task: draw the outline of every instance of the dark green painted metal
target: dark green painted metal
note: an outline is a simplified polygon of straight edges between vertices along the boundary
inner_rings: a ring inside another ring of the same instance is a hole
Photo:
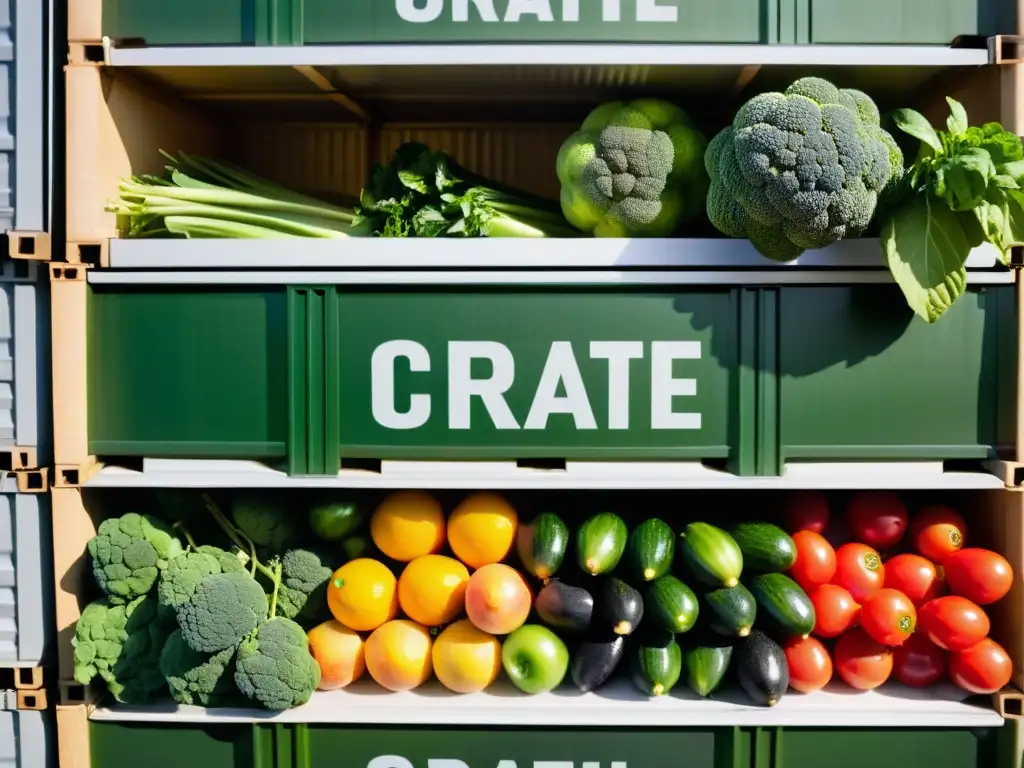
[[[309,734],[309,726],[305,724],[289,724],[272,723],[251,725],[253,750],[253,768],[312,768]]]
[[[949,44],[960,35],[976,35],[1015,34],[1016,26],[1014,3],[1003,0],[863,0],[855,3],[848,0],[780,0],[783,4],[794,3],[798,9],[794,19],[798,41],[825,44],[852,44],[868,42],[882,44]],[[800,30],[806,30],[805,38],[800,38]]]
[[[338,297],[334,286],[326,287],[288,287],[288,323],[289,421],[288,470],[291,475],[336,475],[340,468],[339,406],[339,358]]]

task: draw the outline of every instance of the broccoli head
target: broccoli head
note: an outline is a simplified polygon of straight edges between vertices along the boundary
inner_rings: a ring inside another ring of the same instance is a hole
[[[897,184],[903,173],[903,155],[895,141],[880,125],[879,111],[867,94],[851,89],[839,89],[823,79],[811,77],[798,80],[783,92],[756,95],[739,109],[732,124],[714,137],[705,151],[705,165],[711,181],[706,205],[710,222],[725,235],[748,238],[763,256],[778,261],[792,261],[806,249],[819,248],[863,233],[870,222],[880,195]]]
[[[134,513],[129,513],[120,517],[106,520],[101,523],[95,537],[88,542],[88,550],[92,559],[93,571],[96,582],[114,604],[124,604],[150,592],[156,583],[160,572],[175,558],[183,552],[181,543],[164,523],[155,518]]]
[[[159,668],[167,683],[172,698],[180,704],[212,707],[233,705],[241,699],[234,683],[234,663],[236,648],[232,646],[213,654],[200,653],[193,650],[184,640],[180,630],[174,630],[165,644],[159,660]]]
[[[254,633],[240,643],[237,654],[235,680],[239,690],[246,696],[270,710],[282,710],[301,705],[308,701],[319,684],[321,675],[320,667],[310,654],[306,633],[299,625],[288,619],[277,617],[266,622]]]
[[[161,573],[157,592],[160,604],[176,610],[193,596],[203,579],[207,576],[224,572],[242,571],[244,567],[239,558],[216,547],[208,546],[200,546],[197,550],[188,552],[170,561],[167,566]]]
[[[194,650],[203,653],[215,653],[235,645],[268,618],[269,607],[267,597],[259,583],[243,570],[230,573],[217,573],[204,577],[189,600],[178,607],[177,617],[184,641]]]
[[[682,109],[670,103],[653,99],[643,99],[628,103],[612,102],[597,108],[584,120],[581,129],[567,138],[559,151],[556,168],[561,187],[561,206],[566,219],[575,227],[599,237],[667,236],[699,210],[707,184],[701,160],[707,141]]]
[[[306,549],[293,549],[287,551],[282,558],[282,574],[276,607],[276,614],[291,619],[317,621],[326,617],[327,606],[326,595],[326,587],[333,573],[332,569],[324,564],[325,560],[318,554]]]
[[[108,601],[97,601],[88,605],[77,622],[75,636],[72,642],[74,649],[74,677],[80,684],[87,685],[96,677],[101,678],[117,701],[129,704],[140,704],[151,700],[163,692],[165,681],[158,667],[159,657],[168,636],[174,628],[173,615],[161,609],[155,597],[143,596],[127,604],[112,604]]]
[[[296,517],[290,513],[283,497],[275,494],[266,494],[256,495],[248,494],[238,498],[232,506],[231,515],[234,523],[255,545],[277,552],[282,551],[297,532],[297,524]]]

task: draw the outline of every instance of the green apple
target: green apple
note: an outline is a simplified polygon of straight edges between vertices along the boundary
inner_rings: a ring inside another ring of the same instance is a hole
[[[310,511],[309,518],[310,526],[316,536],[325,541],[334,541],[342,539],[351,534],[359,527],[363,520],[364,515],[362,510],[354,503],[342,502],[330,502],[316,506]]]
[[[507,675],[519,690],[528,694],[537,694],[552,690],[560,684],[567,673],[569,662],[569,653],[563,641],[549,629],[541,625],[527,624],[517,629],[507,636],[502,647],[502,662]]]

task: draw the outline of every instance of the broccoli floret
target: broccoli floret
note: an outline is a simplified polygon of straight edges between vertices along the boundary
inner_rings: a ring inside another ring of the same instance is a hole
[[[167,567],[169,561],[183,553],[182,545],[165,524],[155,518],[134,513],[129,513],[120,517],[106,520],[100,524],[97,534],[88,544],[96,582],[114,604],[124,604],[150,592],[153,588],[161,570]]]
[[[706,185],[701,159],[707,142],[682,109],[670,103],[652,99],[642,99],[631,103],[613,102],[598,107],[583,122],[581,129],[566,139],[559,151],[556,168],[561,187],[561,206],[566,219],[575,227],[599,237],[666,236],[700,209],[693,197],[702,198]]]
[[[232,507],[231,514],[234,523],[256,546],[268,548],[274,552],[281,552],[297,532],[296,517],[289,513],[282,497],[272,494],[246,495],[238,498]]]
[[[75,637],[72,641],[74,648],[74,676],[77,682],[87,686],[96,676],[105,681],[108,689],[118,702],[132,704],[144,703],[158,696],[164,689],[164,679],[157,668],[160,654],[169,634],[174,628],[173,615],[161,610],[155,597],[143,596],[127,604],[112,604],[108,601],[97,601],[88,605],[77,622]]]
[[[843,238],[857,236],[867,230],[880,195],[896,186],[903,173],[903,157],[894,139],[881,128],[878,109],[866,94],[852,89],[839,89],[824,79],[810,77],[796,81],[783,93],[761,93],[740,108],[731,124],[709,142],[704,159],[711,181],[706,207],[710,221],[721,233],[734,237],[747,237],[764,256],[777,261],[791,261],[807,249],[824,247]]]
[[[178,608],[177,617],[185,641],[193,650],[204,653],[215,653],[233,646],[267,619],[269,607],[266,595],[261,586],[246,572],[238,571],[231,573],[219,573],[204,577],[190,599]]]
[[[207,576],[224,572],[242,571],[244,567],[237,557],[216,547],[202,546],[195,551],[188,552],[170,561],[168,565],[161,573],[158,589],[158,596],[161,604],[175,610],[191,599],[203,579]]]
[[[319,666],[309,653],[307,636],[299,625],[288,619],[277,617],[266,622],[254,633],[242,641],[238,648],[235,677],[236,685],[245,696],[258,702],[267,709],[282,710],[301,705],[307,702],[319,684],[321,675]]]
[[[184,640],[180,630],[175,630],[168,639],[161,654],[159,663],[160,671],[166,680],[172,698],[180,704],[212,707],[229,706],[241,699],[234,682],[236,648],[232,646],[214,654],[207,654],[194,651]]]
[[[326,595],[326,588],[333,572],[320,555],[309,550],[301,549],[294,549],[286,552],[282,559],[282,576],[276,608],[277,614],[290,619],[313,621],[324,618],[327,610]]]

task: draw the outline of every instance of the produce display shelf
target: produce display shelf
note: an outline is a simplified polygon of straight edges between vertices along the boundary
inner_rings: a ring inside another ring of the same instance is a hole
[[[343,469],[335,477],[292,477],[263,463],[248,461],[145,459],[141,471],[114,465],[101,468],[83,486],[90,488],[311,488],[396,489],[404,488],[486,490],[759,490],[815,489],[828,490],[979,490],[1003,488],[1002,480],[984,472],[946,471],[941,462],[789,464],[784,475],[777,477],[741,477],[694,462],[629,463],[601,462],[567,462],[562,470],[522,467],[513,462],[420,462],[382,461],[379,470]]]
[[[503,681],[484,692],[467,695],[452,694],[434,680],[410,692],[394,693],[382,689],[371,681],[360,681],[340,691],[316,692],[308,704],[278,713],[256,710],[209,709],[172,704],[135,707],[119,705],[96,708],[91,715],[93,721],[204,723],[233,722],[323,723],[373,725],[438,725],[523,727],[528,726],[559,727],[603,726],[684,727],[766,726],[895,728],[918,727],[944,728],[1001,726],[1004,720],[989,707],[984,696],[980,705],[964,700],[964,692],[947,685],[920,690],[890,683],[872,692],[859,693],[838,685],[811,695],[788,695],[774,708],[751,707],[740,690],[726,690],[714,699],[703,699],[687,692],[652,699],[639,693],[628,680],[609,683],[598,692],[582,694],[572,688],[527,697]]]
[[[811,250],[791,262],[773,262],[760,255],[748,240],[716,238],[668,239],[539,239],[525,247],[517,239],[448,239],[444,240],[366,239],[353,238],[343,241],[313,239],[287,241],[274,240],[170,239],[111,239],[109,268],[132,270],[183,269],[225,270],[240,269],[468,269],[685,269],[750,270],[788,274],[808,269],[888,271],[877,239],[865,238],[841,241],[824,249]],[[998,251],[988,243],[973,250],[966,263],[972,282],[1012,282],[1012,272],[998,268]]]

